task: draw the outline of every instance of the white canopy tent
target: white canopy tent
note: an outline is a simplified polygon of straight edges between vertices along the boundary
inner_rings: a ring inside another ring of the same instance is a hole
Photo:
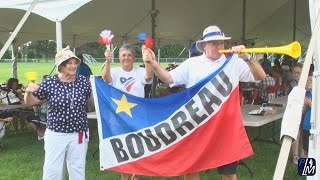
[[[136,37],[139,32],[148,32],[150,36],[155,27],[155,37],[158,46],[169,43],[178,43],[188,45],[192,42],[201,37],[203,29],[209,25],[215,24],[221,27],[225,34],[232,37],[234,42],[238,42],[242,40],[249,39],[253,40],[256,45],[278,45],[287,44],[294,40],[300,41],[306,47],[310,39],[310,23],[308,1],[290,0],[256,0],[252,1],[212,0],[183,1],[175,0],[91,0],[39,0],[39,4],[35,7],[33,12],[38,14],[31,14],[26,23],[22,28],[15,41],[19,44],[34,40],[56,39],[61,41],[74,47],[78,46],[84,43],[97,41],[99,33],[105,29],[111,29],[115,35],[114,43],[122,43],[123,41],[136,42]],[[32,0],[0,0],[0,8],[5,8],[0,11],[0,17],[7,17],[0,19],[0,41],[5,42],[8,38],[9,32],[13,31],[27,9],[31,6]],[[315,20],[319,11],[319,3],[315,0],[309,0],[311,12],[311,23],[315,24]],[[313,122],[314,139],[310,146],[314,149],[319,148],[319,126]],[[319,56],[316,56],[317,61],[316,68],[316,77],[314,83],[314,90],[317,89],[315,81],[319,81],[319,66],[318,64]],[[311,151],[311,154],[319,160],[319,150]],[[313,120],[314,122],[319,113],[313,111]],[[152,23],[149,19],[151,15],[156,21]],[[313,109],[320,110],[314,107],[317,102],[313,102]],[[242,11],[244,7],[247,11]],[[318,175],[315,179],[320,179]],[[47,17],[45,20],[42,16]],[[62,21],[63,26],[59,23]]]
[[[115,35],[114,42],[117,45],[123,41],[134,42],[138,41],[136,37],[139,32],[147,32],[150,37],[152,32],[151,14],[156,15],[155,30],[156,45],[159,46],[169,43],[176,43],[183,44],[188,47],[190,43],[201,37],[203,29],[209,25],[215,24],[221,27],[225,34],[233,37],[232,40],[238,42],[242,39],[249,39],[254,40],[255,44],[260,46],[271,45],[282,45],[287,44],[293,40],[293,32],[296,32],[295,39],[299,41],[303,44],[307,44],[310,37],[310,22],[308,17],[309,13],[307,1],[296,1],[297,5],[295,29],[294,26],[294,0],[250,0],[235,1],[231,0],[200,0],[194,1],[190,0],[186,1],[174,0],[154,0],[154,4],[155,10],[152,11],[152,0],[93,0],[86,3],[89,0],[39,0],[39,6],[37,5],[34,12],[42,15],[52,15],[49,10],[41,11],[41,8],[47,5],[51,8],[54,3],[54,12],[60,15],[66,10],[69,14],[73,11],[67,7],[75,7],[71,4],[77,2],[84,5],[70,15],[64,18],[62,17],[57,20],[63,20],[62,25],[63,43],[76,47],[84,43],[91,42],[96,42],[100,32],[105,29],[111,29]],[[16,39],[17,44],[25,43],[32,40],[56,39],[55,23],[56,19],[48,18],[50,21],[36,14],[31,14],[26,23],[22,28]],[[30,6],[31,0],[10,1],[0,0],[0,17],[8,17],[0,19],[0,41],[4,42],[8,38],[9,34],[16,26],[25,12],[19,9],[26,9]],[[67,2],[62,7],[57,4]],[[246,11],[243,14],[243,5]],[[242,25],[245,19],[245,26]]]

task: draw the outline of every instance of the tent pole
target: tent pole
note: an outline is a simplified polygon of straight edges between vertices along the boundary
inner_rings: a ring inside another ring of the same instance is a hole
[[[313,33],[310,40],[308,48],[307,54],[302,70],[301,76],[299,81],[298,86],[302,88],[305,88],[310,66],[312,61],[312,57],[314,54],[316,47],[317,40],[318,36],[318,32],[320,29],[320,17],[318,14],[315,26],[313,30]],[[286,134],[284,134],[282,144],[277,163],[276,168],[274,174],[273,180],[276,180],[283,179],[284,174],[288,158],[289,153],[293,138],[289,136]],[[289,119],[285,118],[281,121],[296,121],[301,120],[301,117],[296,117],[296,119]],[[288,104],[293,102],[288,102]],[[288,107],[287,105],[286,110]],[[291,123],[294,124],[296,123]]]
[[[57,52],[62,49],[62,25],[61,21],[56,21],[56,47],[57,45],[56,50]],[[56,67],[56,66],[55,64],[49,75],[51,75],[52,74]]]
[[[320,138],[318,133],[320,130],[319,122],[320,110],[318,106],[319,100],[320,102],[319,95],[319,89],[320,77],[319,79],[320,73],[320,56],[319,48],[320,42],[320,38],[318,35],[317,40],[317,50],[314,54],[314,66],[313,79],[312,98],[311,119],[311,125],[309,143],[309,148],[308,157],[315,158],[316,162],[320,162],[320,153],[318,152],[320,149]],[[320,5],[319,1],[315,0],[309,0],[309,4],[310,18],[311,27],[313,27],[315,23],[315,19],[319,18],[320,14]],[[307,180],[316,180],[320,178],[320,174],[318,172],[320,171],[320,167],[317,165],[315,170],[316,172],[317,173],[313,176],[309,176],[308,175]]]
[[[57,48],[57,52],[62,49],[62,25],[61,21],[56,21],[56,40]]]
[[[151,28],[152,39],[155,39],[156,34],[155,33],[156,24],[156,20],[158,13],[158,11],[156,9],[155,0],[152,0],[151,3],[151,25],[152,23]],[[154,97],[155,95],[156,86],[157,78],[154,78],[151,89],[151,96]],[[156,49],[156,47],[154,47],[152,48]]]
[[[296,39],[296,15],[297,5],[297,1],[295,0],[293,0],[294,5],[293,6],[293,41],[297,40]]]
[[[73,42],[74,54],[75,52],[76,40],[76,36],[78,35],[74,34],[73,38]]]
[[[4,46],[2,48],[0,52],[0,59],[1,59],[8,48],[9,46],[10,45],[25,22],[34,8],[38,1],[39,0],[34,0],[28,10],[20,21],[19,23],[9,38],[6,42]]]
[[[241,40],[242,44],[244,44],[246,40],[245,34],[246,30],[246,0],[243,0],[243,12],[242,21],[243,19],[242,26],[242,35]]]
[[[14,78],[18,78],[17,75],[17,56],[15,56],[15,49],[14,40],[11,45],[11,49],[12,51],[11,55],[12,59],[12,76],[10,76]]]

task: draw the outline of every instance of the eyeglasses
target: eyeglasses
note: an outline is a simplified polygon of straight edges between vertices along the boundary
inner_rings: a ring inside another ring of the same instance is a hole
[[[301,72],[293,71],[293,74],[301,74]]]
[[[219,41],[214,41],[206,42],[206,44],[208,44],[212,46],[217,46],[223,44],[224,44],[225,41],[221,40],[217,40]]]

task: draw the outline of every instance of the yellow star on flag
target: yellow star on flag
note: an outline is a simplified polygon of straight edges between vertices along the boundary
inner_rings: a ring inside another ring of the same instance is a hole
[[[126,114],[132,118],[131,109],[132,108],[136,106],[138,104],[128,102],[126,96],[123,94],[121,98],[121,100],[119,100],[111,98],[117,105],[118,106],[116,110],[116,112],[117,114],[121,112],[125,112]]]

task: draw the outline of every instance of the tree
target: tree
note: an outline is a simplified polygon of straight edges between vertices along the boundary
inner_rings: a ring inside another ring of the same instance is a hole
[[[11,53],[8,49],[4,54],[2,58],[3,59],[11,59]],[[4,44],[3,45],[0,41],[0,46],[1,48],[5,45]]]
[[[160,48],[161,56],[163,58],[187,58],[188,56],[188,49],[185,49],[183,53],[181,54],[179,54],[183,51],[184,47],[182,45],[176,44],[170,44],[166,45]]]

